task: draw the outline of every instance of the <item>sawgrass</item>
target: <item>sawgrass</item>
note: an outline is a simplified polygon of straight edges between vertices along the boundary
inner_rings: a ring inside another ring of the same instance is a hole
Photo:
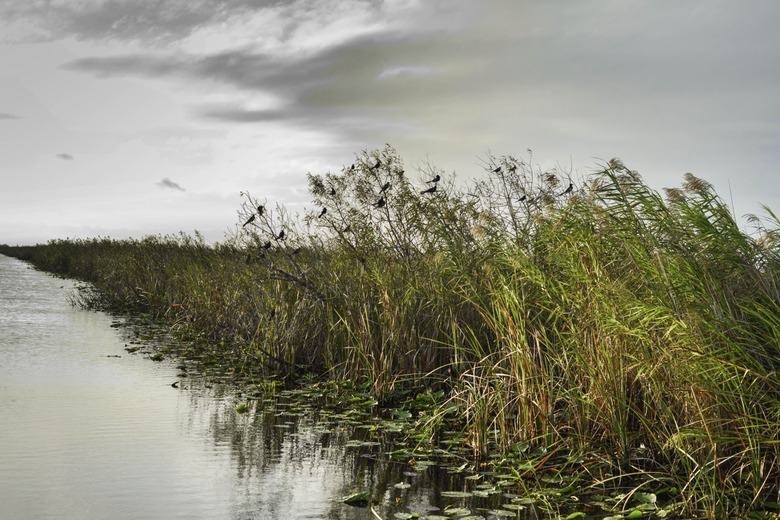
[[[447,404],[427,422],[432,432],[448,410],[459,409],[465,435],[476,456],[509,451],[519,443],[562,447],[606,461],[614,478],[634,476],[638,489],[652,482],[674,491],[682,509],[719,517],[761,508],[780,494],[780,377],[780,295],[778,288],[780,221],[767,207],[767,218],[749,217],[750,233],[743,230],[709,184],[687,173],[681,188],[668,189],[664,198],[615,158],[565,194],[570,180],[558,171],[536,171],[516,157],[488,158],[482,179],[459,188],[449,177],[429,166],[412,181],[391,147],[358,155],[354,165],[335,173],[308,176],[313,208],[300,218],[245,193],[235,232],[221,244],[209,247],[199,236],[149,237],[139,240],[60,240],[29,248],[3,247],[0,251],[29,260],[42,269],[91,281],[97,290],[84,304],[142,309],[180,330],[223,346],[238,364],[277,373],[311,372],[337,380],[370,381],[380,402],[390,390],[421,385],[446,391]],[[443,177],[438,183],[425,183],[436,175]],[[419,193],[436,184],[435,193]],[[592,478],[603,483],[603,471]]]

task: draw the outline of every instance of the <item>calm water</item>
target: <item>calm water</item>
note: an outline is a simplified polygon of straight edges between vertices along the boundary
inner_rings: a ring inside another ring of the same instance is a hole
[[[106,314],[75,309],[67,301],[76,283],[35,271],[23,262],[0,255],[0,519],[172,519],[235,519],[374,518],[369,509],[349,507],[331,499],[359,490],[370,490],[381,502],[376,507],[384,518],[392,518],[394,513],[422,508],[439,499],[426,472],[406,476],[407,464],[373,460],[363,451],[343,447],[351,432],[337,426],[320,427],[304,415],[283,416],[281,405],[267,404],[241,416],[235,406],[242,401],[230,388],[195,377],[180,378],[176,360],[152,362],[147,355],[126,353],[128,329],[111,325],[117,320]],[[401,490],[393,485],[408,480],[414,486]]]

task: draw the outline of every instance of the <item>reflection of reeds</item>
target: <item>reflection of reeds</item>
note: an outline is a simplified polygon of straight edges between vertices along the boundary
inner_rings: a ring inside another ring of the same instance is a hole
[[[248,196],[237,222],[256,218],[221,245],[209,247],[198,237],[150,237],[136,241],[54,241],[44,246],[3,250],[30,259],[41,268],[91,280],[110,305],[138,306],[177,326],[225,344],[241,362],[274,370],[312,370],[334,378],[371,381],[378,397],[391,388],[424,383],[444,388],[465,419],[468,438],[477,454],[525,441],[598,451],[622,472],[647,472],[680,491],[684,505],[721,515],[779,491],[780,393],[780,295],[778,291],[778,219],[771,213],[767,224],[754,217],[759,239],[742,231],[709,184],[687,174],[683,188],[667,190],[668,200],[648,188],[640,176],[615,159],[569,197],[561,197],[556,172],[536,172],[513,158],[491,159],[484,178],[463,192],[443,179],[435,197],[426,196],[403,175],[401,160],[389,148],[357,157],[355,168],[308,178],[315,211],[299,221],[280,208],[253,214],[259,202]],[[372,207],[391,178],[382,208]],[[422,180],[441,174],[429,169]]]

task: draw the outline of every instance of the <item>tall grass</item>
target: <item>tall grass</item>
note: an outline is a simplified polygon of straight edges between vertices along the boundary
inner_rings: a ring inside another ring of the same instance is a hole
[[[739,514],[779,494],[780,399],[780,293],[778,287],[780,220],[767,208],[767,218],[750,217],[751,233],[743,231],[710,184],[687,173],[681,188],[668,189],[664,198],[615,158],[566,194],[570,179],[558,171],[538,171],[514,157],[488,158],[483,178],[461,189],[444,173],[427,166],[412,182],[393,148],[359,154],[354,164],[334,173],[308,176],[313,208],[299,219],[246,193],[235,231],[222,245],[207,247],[199,236],[149,237],[139,241],[56,241],[32,248],[3,248],[1,252],[27,258],[41,268],[93,281],[106,304],[143,308],[179,328],[225,344],[238,362],[272,371],[312,371],[337,379],[370,380],[379,399],[393,388],[423,385],[445,389],[461,415],[476,456],[524,442],[594,453],[621,474],[645,474],[678,490],[685,506],[712,515]],[[441,175],[436,192],[422,194],[428,179]]]

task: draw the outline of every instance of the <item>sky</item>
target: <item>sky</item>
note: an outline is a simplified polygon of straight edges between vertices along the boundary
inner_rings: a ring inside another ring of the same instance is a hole
[[[221,241],[237,224],[242,191],[294,212],[312,209],[305,174],[337,172],[363,150],[395,146],[413,180],[429,163],[462,182],[483,175],[486,156],[514,155],[544,169],[557,166],[582,179],[616,156],[656,189],[680,186],[687,171],[712,183],[737,216],[762,212],[762,204],[780,212],[780,3],[775,0],[587,0],[0,0],[0,243],[31,244],[62,238],[129,237],[199,231],[208,241]]]

